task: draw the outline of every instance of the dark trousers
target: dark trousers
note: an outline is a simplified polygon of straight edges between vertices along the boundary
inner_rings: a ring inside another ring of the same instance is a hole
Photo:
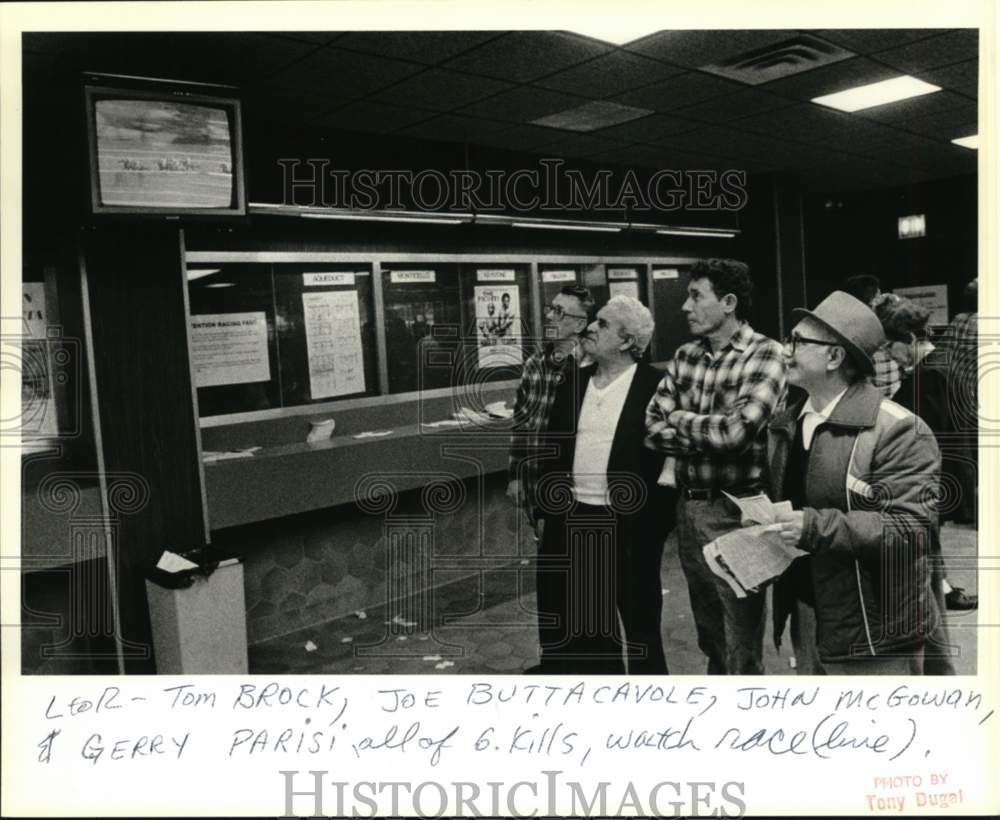
[[[702,547],[716,538],[741,526],[739,514],[734,505],[724,499],[706,500],[691,500],[680,497],[677,510],[677,533],[680,562],[686,578],[699,647],[708,659],[707,674],[763,674],[764,593],[750,594],[745,598],[738,598],[726,582],[712,572],[704,558]]]
[[[933,537],[931,554],[928,558],[930,570],[930,588],[931,598],[930,615],[931,621],[924,650],[922,670],[913,669],[913,674],[938,675],[956,675],[953,659],[958,648],[951,643],[946,617],[946,603],[944,589],[945,572],[940,539],[940,530],[936,529]]]
[[[537,603],[542,672],[557,674],[620,674],[626,671],[625,658],[629,674],[668,674],[660,630],[662,603],[660,572],[662,542],[654,541],[634,519],[618,515],[608,508],[577,504],[567,514],[547,516],[537,564]]]

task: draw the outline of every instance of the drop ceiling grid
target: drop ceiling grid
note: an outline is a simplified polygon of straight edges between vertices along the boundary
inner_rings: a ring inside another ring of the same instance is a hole
[[[892,152],[893,141],[908,145],[906,135],[930,143],[920,148],[921,174],[938,146],[942,168],[976,171],[975,153],[949,145],[950,129],[965,130],[976,121],[975,86],[979,74],[975,31],[919,30],[816,31],[808,33],[859,53],[858,57],[753,87],[698,71],[698,66],[795,36],[796,30],[725,32],[660,32],[621,49],[564,32],[421,32],[415,39],[410,32],[283,32],[248,34],[171,34],[168,42],[158,35],[38,35],[24,43],[33,63],[84,60],[103,54],[107,65],[114,65],[114,42],[123,66],[173,66],[179,38],[188,37],[185,60],[201,80],[239,71],[245,79],[248,120],[294,118],[289,127],[369,131],[530,151],[564,146],[567,154],[606,161],[630,147],[635,156],[685,159],[722,156],[790,168],[834,154],[857,159],[878,157],[892,174],[901,156]],[[857,80],[898,75],[903,68],[945,88],[945,92],[853,115],[829,111],[807,101],[817,92]],[[628,123],[581,134],[529,125],[532,119],[571,108],[596,98],[652,109],[657,113]],[[723,126],[733,138],[696,147],[698,131]]]

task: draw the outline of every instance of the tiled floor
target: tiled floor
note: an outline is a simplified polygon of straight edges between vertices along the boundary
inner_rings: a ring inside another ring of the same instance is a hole
[[[519,563],[506,572],[495,572],[451,584],[435,591],[430,610],[438,614],[432,629],[415,614],[413,602],[404,602],[390,610],[374,609],[262,642],[250,647],[250,671],[256,673],[347,674],[517,674],[538,661],[534,615],[533,566]],[[678,562],[676,544],[671,537],[666,546],[662,570],[664,645],[672,674],[703,674],[706,663],[696,643],[686,585]],[[970,527],[946,524],[941,534],[950,582],[976,594],[976,531]],[[976,612],[949,612],[951,638],[961,649],[955,663],[958,674],[975,673]],[[765,641],[765,665],[768,675],[795,674],[790,665],[791,643],[786,639],[780,652],[772,645],[768,624]]]

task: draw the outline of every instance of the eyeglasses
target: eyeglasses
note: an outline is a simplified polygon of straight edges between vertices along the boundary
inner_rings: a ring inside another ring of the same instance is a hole
[[[790,354],[794,355],[797,345],[804,344],[810,344],[824,346],[844,346],[839,342],[832,342],[823,340],[819,340],[801,336],[796,334],[791,335],[783,340],[783,345],[790,350]]]
[[[551,313],[557,321],[566,316],[573,318],[583,319],[587,320],[588,316],[584,315],[567,312],[562,306],[553,304],[548,304],[543,307],[546,314]]]

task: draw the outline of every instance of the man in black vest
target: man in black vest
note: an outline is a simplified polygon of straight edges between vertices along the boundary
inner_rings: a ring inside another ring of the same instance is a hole
[[[544,533],[538,559],[538,601],[541,665],[528,671],[559,674],[615,674],[624,672],[623,651],[631,674],[667,674],[660,630],[662,601],[660,571],[663,544],[672,522],[663,512],[671,507],[665,490],[656,485],[664,457],[644,447],[646,407],[660,379],[659,371],[638,362],[651,338],[654,325],[650,311],[631,295],[612,297],[582,337],[581,351],[595,364],[572,371],[557,389],[545,439],[559,454],[544,465],[535,496],[545,516]],[[618,623],[619,615],[624,629],[624,641]]]

